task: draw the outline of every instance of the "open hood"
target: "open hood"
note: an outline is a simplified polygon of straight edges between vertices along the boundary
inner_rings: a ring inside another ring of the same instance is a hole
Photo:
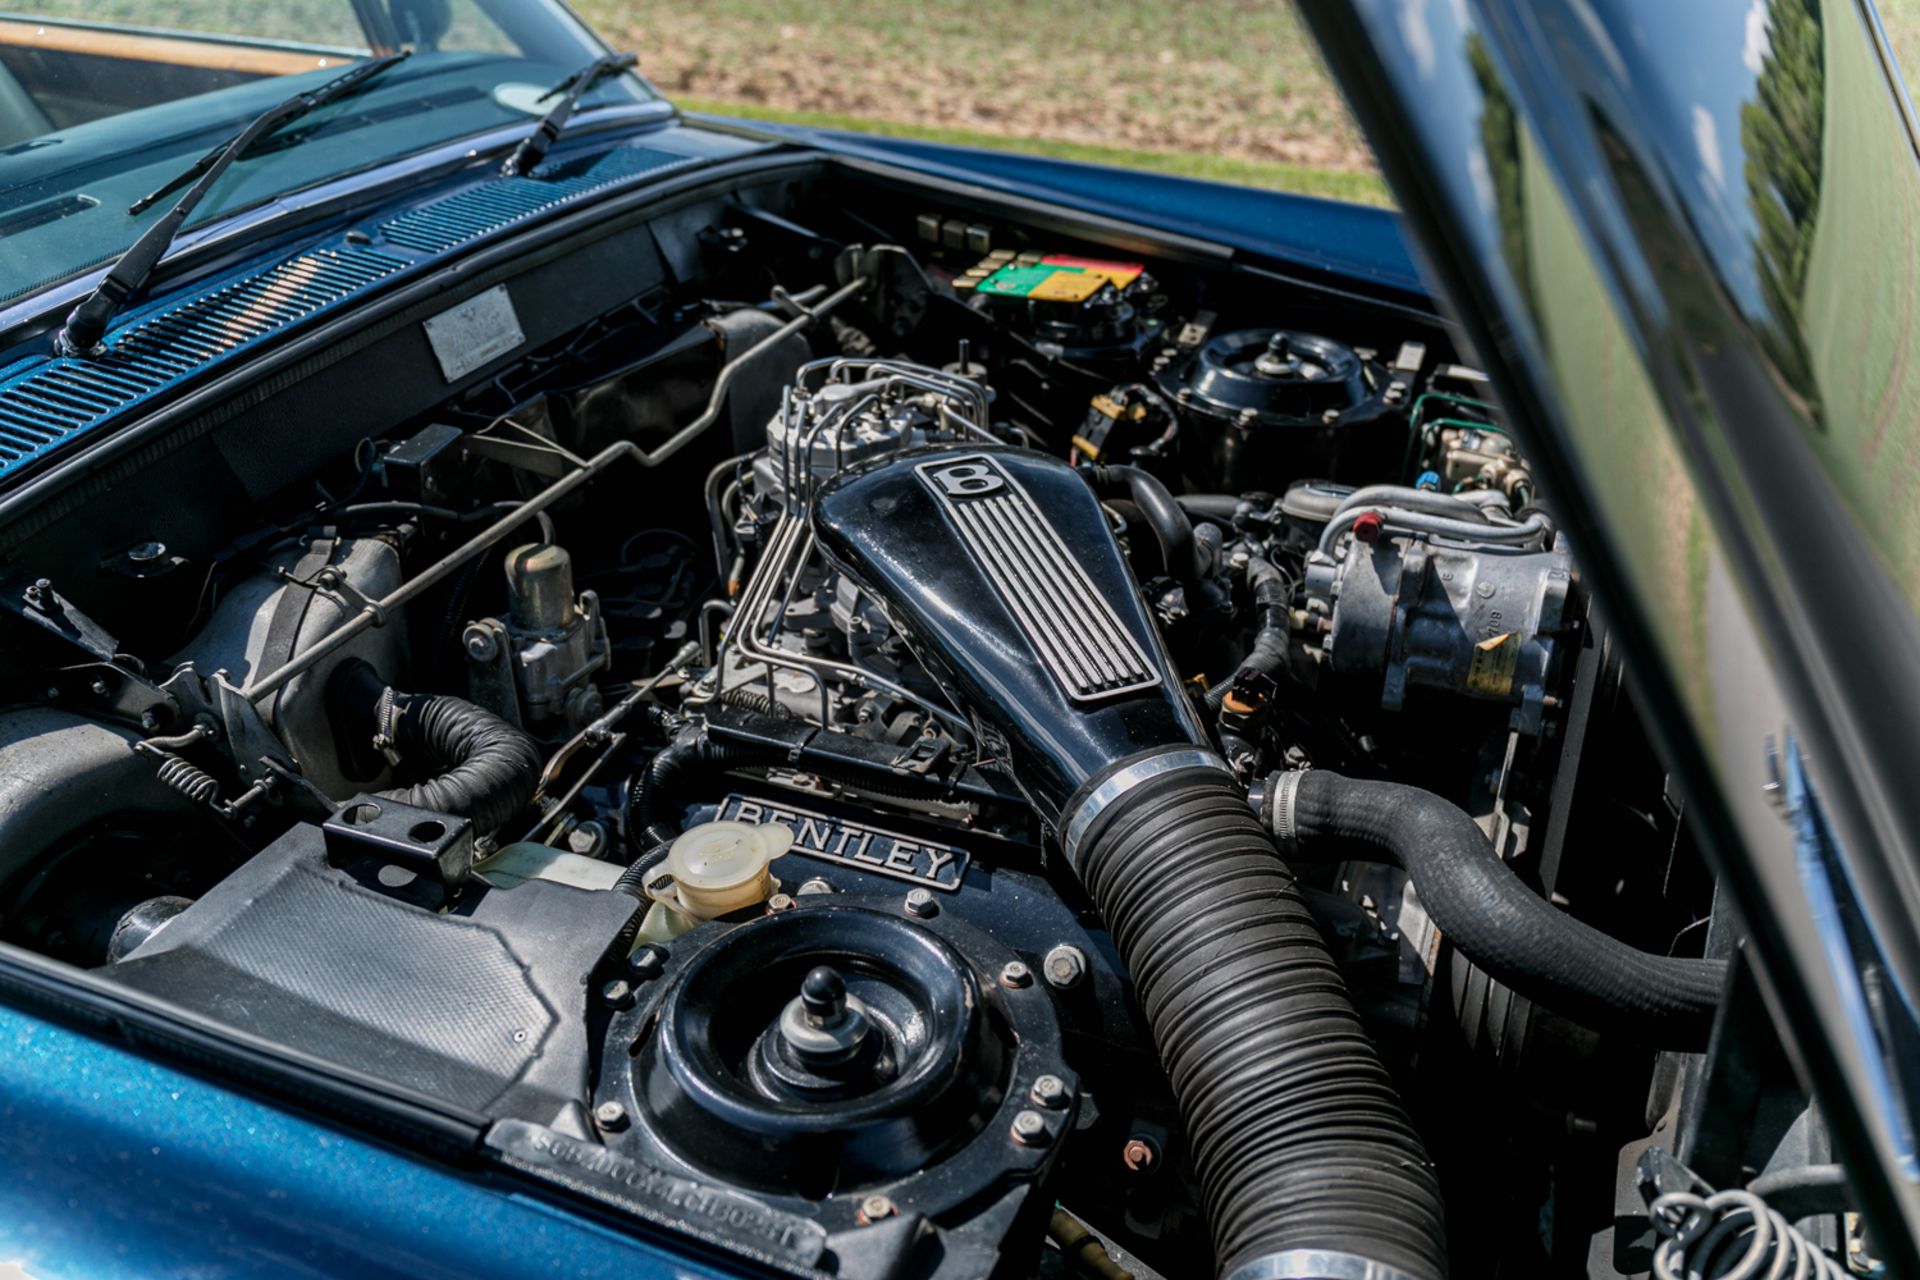
[[[1853,0],[1363,0],[1303,6],[1404,207],[1421,253],[1525,433],[1651,707],[1665,709],[1664,743],[1739,910],[1764,993],[1834,1129],[1892,1275],[1917,1272],[1912,1013],[1920,979],[1920,789],[1912,785],[1915,725],[1920,725],[1920,527],[1913,498],[1920,443],[1920,176],[1909,109],[1874,11]]]

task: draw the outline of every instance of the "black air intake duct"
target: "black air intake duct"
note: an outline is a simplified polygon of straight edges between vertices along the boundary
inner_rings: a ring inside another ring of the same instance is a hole
[[[1069,466],[1034,452],[972,448],[928,450],[843,474],[819,494],[813,523],[825,555],[876,598],[949,694],[1004,743],[1023,791],[1051,825],[1099,908],[1135,981],[1157,1047],[1183,1112],[1223,1275],[1236,1280],[1435,1280],[1446,1273],[1441,1203],[1430,1165],[1289,874],[1223,763],[1210,750],[1094,496]]]

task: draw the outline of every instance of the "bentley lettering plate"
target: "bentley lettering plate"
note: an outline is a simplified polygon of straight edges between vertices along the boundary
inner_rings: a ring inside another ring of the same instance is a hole
[[[795,832],[795,842],[789,852],[836,863],[949,892],[959,890],[969,855],[958,847],[914,838],[780,803],[730,793],[720,806],[719,819],[784,825]]]

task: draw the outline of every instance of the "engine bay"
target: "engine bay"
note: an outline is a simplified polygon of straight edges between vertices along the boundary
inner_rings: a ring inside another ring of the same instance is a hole
[[[1485,378],[1422,301],[1247,265],[1197,246],[841,173],[746,184],[601,234],[600,248],[462,299],[460,327],[429,320],[335,355],[223,409],[144,470],[77,491],[7,533],[8,694],[0,745],[0,938],[357,1077],[485,1119],[489,1160],[774,1272],[852,1276],[1199,1275],[1323,1275],[1270,1268],[1312,1247],[1411,1276],[1567,1273],[1631,1214],[1633,1158],[1688,1118],[1735,941],[1575,557]],[[1690,1156],[1704,1170],[1830,1158],[1790,1081],[1778,1116]],[[506,359],[460,364],[502,310],[527,343]]]

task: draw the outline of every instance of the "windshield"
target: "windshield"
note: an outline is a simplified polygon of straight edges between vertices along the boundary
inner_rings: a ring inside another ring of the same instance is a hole
[[[187,226],[256,206],[293,191],[471,135],[536,119],[540,95],[606,48],[559,4],[538,0],[39,0],[31,12],[8,10],[0,0],[0,301],[15,298],[111,261],[172,204],[169,198],[135,216],[127,208],[285,97],[316,88],[358,60],[404,48],[415,55],[351,97],[322,108],[269,137],[223,176]],[[651,100],[640,80],[623,75],[602,81],[585,96],[581,109]]]

